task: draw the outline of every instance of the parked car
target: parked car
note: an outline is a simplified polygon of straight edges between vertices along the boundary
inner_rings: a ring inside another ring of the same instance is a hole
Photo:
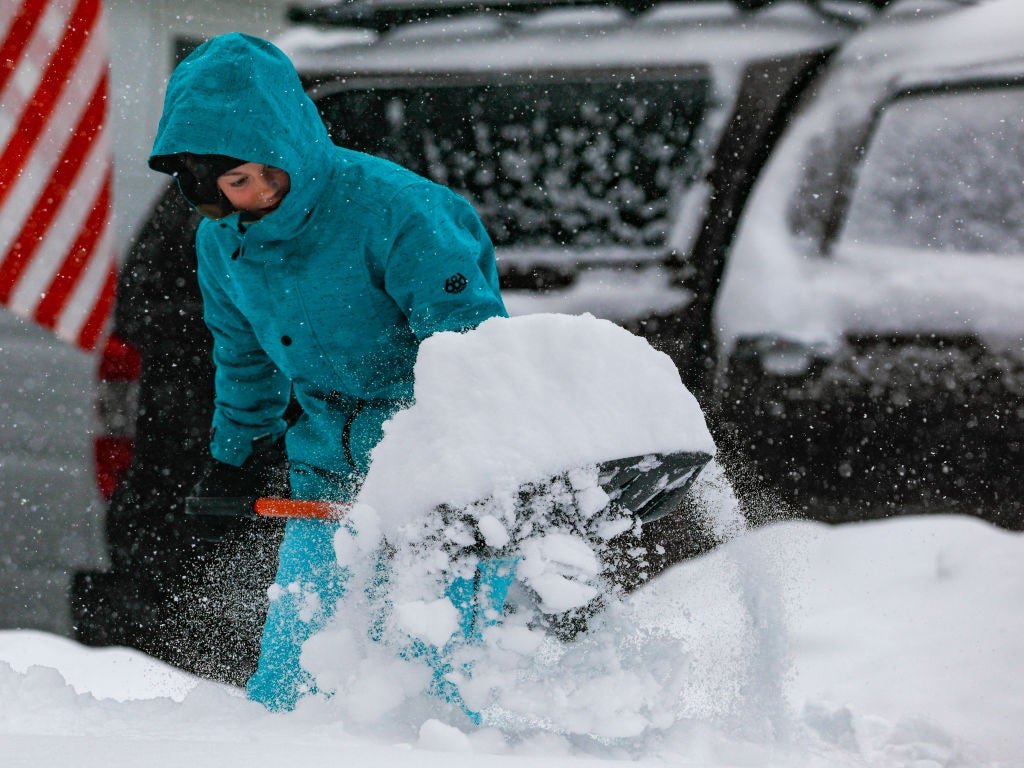
[[[516,4],[516,12],[487,11],[488,3],[454,4],[348,4],[293,11],[293,17],[343,25],[341,30],[300,28],[277,41],[295,62],[336,143],[387,157],[460,192],[474,203],[495,243],[503,295],[512,314],[543,311],[591,312],[640,333],[671,355],[690,381],[701,375],[706,318],[703,255],[693,250],[705,214],[752,176],[797,94],[849,30],[849,24],[791,2],[750,13],[734,2],[538,3]],[[724,140],[729,151],[715,153]]]
[[[689,387],[701,393],[715,367],[711,311],[719,276],[747,195],[806,87],[814,82],[836,47],[885,2],[780,3],[695,1],[668,3],[525,3],[488,9],[488,4],[372,3],[294,9],[301,26],[278,41],[295,62],[334,139],[345,146],[389,157],[458,190],[475,203],[495,241],[504,296],[512,314],[540,311],[591,312],[639,332],[674,359]],[[193,215],[170,189],[135,245],[121,274],[115,332],[101,368],[108,492],[107,534],[113,568],[79,573],[73,598],[78,639],[91,644],[127,643],[205,676],[243,683],[255,661],[266,586],[272,578],[278,530],[242,524],[214,529],[209,521],[185,518],[181,502],[204,459],[211,404],[209,338],[201,324],[192,248]],[[666,521],[648,532],[662,544],[665,562],[700,549],[700,539]]]
[[[49,330],[0,308],[0,629],[19,628],[69,634],[72,626],[66,607],[71,574],[77,569],[103,567],[106,562],[102,533],[90,502],[95,496],[90,448],[93,389],[93,357],[55,338]]]
[[[977,514],[1012,529],[1024,529],[1024,499],[1018,474],[1024,458],[1024,76],[1024,18],[1012,2],[996,1],[930,14],[898,6],[847,42],[812,89],[758,180],[730,252],[713,313],[721,354],[716,387],[720,432],[732,435],[742,461],[804,513],[826,520],[865,519],[898,511],[955,510]]]

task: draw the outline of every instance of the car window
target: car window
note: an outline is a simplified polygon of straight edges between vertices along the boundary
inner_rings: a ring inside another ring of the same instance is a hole
[[[912,94],[896,99],[881,111],[856,178],[856,185],[840,239],[843,244],[892,246],[947,252],[991,254],[1024,254],[1024,87],[988,87],[972,91]]]
[[[708,105],[710,80],[707,72],[661,80],[646,80],[641,77],[588,78],[575,82],[561,78],[555,82],[352,88],[321,97],[316,101],[334,140],[339,144],[386,157],[463,194],[474,203],[497,246],[553,246],[593,247],[598,246],[654,247],[664,245],[669,229],[668,217],[681,190],[692,182],[697,164],[692,156],[696,130]]]

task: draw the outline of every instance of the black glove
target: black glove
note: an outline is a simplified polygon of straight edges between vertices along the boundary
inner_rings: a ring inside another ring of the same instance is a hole
[[[274,441],[267,438],[254,438],[252,453],[242,466],[238,467],[211,459],[191,495],[196,498],[229,498],[290,497],[287,454],[286,456],[283,436]]]

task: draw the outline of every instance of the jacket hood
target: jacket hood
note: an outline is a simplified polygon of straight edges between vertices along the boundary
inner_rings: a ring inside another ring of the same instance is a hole
[[[189,185],[180,183],[181,175],[188,172],[183,161],[184,154],[227,156],[281,168],[290,175],[291,189],[279,208],[264,219],[288,220],[297,224],[306,218],[317,200],[317,189],[325,174],[332,142],[312,100],[305,94],[296,70],[285,54],[270,42],[240,33],[231,33],[208,40],[176,67],[166,89],[163,112],[149,161],[151,169],[177,176],[184,195],[189,198]],[[190,202],[209,218],[219,218],[232,212],[191,198]]]

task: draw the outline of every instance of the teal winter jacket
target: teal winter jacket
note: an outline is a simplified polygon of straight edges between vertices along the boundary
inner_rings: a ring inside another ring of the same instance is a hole
[[[266,41],[233,32],[206,42],[174,70],[149,164],[166,171],[166,158],[184,153],[223,155],[281,168],[290,175],[290,190],[277,210],[248,224],[236,213],[203,220],[197,234],[198,275],[214,346],[216,398],[211,451],[215,459],[238,466],[250,455],[253,438],[285,431],[284,413],[293,392],[304,412],[286,437],[296,497],[335,495],[319,479],[363,473],[384,421],[412,397],[413,369],[419,342],[435,332],[470,329],[489,317],[506,314],[500,295],[492,244],[472,206],[453,192],[390,162],[335,146],[286,55]]]

